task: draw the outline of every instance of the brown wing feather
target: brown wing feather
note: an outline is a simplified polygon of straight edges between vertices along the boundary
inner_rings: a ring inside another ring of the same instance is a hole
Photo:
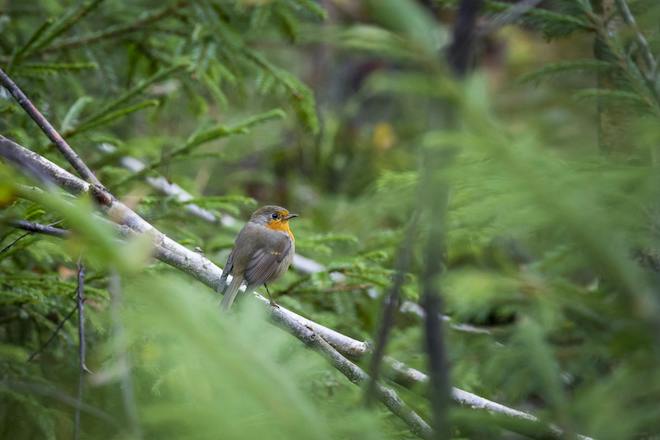
[[[271,247],[257,249],[253,254],[247,266],[244,274],[245,278],[249,285],[261,285],[280,275],[285,268],[283,261],[287,256],[291,249],[291,243],[289,239],[282,234],[282,238],[270,243]]]

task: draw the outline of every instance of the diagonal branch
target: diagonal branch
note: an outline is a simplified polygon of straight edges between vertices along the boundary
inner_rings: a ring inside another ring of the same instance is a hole
[[[222,270],[207,258],[186,248],[159,231],[124,204],[118,201],[106,190],[77,178],[53,163],[0,135],[0,156],[8,158],[11,162],[25,169],[37,167],[46,174],[50,174],[54,180],[61,183],[61,187],[74,194],[89,193],[103,207],[108,217],[114,221],[131,229],[132,233],[149,234],[153,237],[154,248],[153,255],[158,259],[191,275],[216,291],[222,287]],[[299,329],[303,326],[323,338],[325,344],[320,350],[324,353],[332,353],[332,364],[352,381],[356,378],[348,375],[356,372],[355,368],[348,368],[352,364],[343,355],[362,356],[367,350],[367,343],[354,340],[324,326],[317,324],[281,307],[271,307],[271,316],[276,322],[281,323],[288,329]],[[423,431],[419,424],[422,419],[410,409],[402,407],[403,403],[393,391],[383,387],[383,391],[379,396],[382,402],[395,414],[408,424],[412,431],[418,433]],[[290,331],[301,341],[308,343],[299,331]],[[257,298],[267,305],[268,300],[257,294]],[[366,380],[366,373],[361,372],[365,375],[360,380]]]
[[[341,354],[322,337],[311,328],[296,321],[279,321],[277,316],[273,316],[274,320],[301,341],[321,354],[338,370],[343,374],[353,383],[357,385],[362,385],[370,380],[369,376],[360,368]],[[433,435],[430,426],[415,412],[402,401],[394,390],[377,383],[373,392],[383,404],[406,423],[415,434],[423,438],[429,438]]]
[[[18,103],[56,146],[82,178],[89,182],[98,185],[102,184],[77,154],[34,105],[23,92],[4,71],[0,67],[0,84],[8,90]]]
[[[77,306],[74,306],[70,311],[59,323],[55,329],[52,333],[48,340],[29,356],[26,362],[31,362],[35,358],[41,353],[42,353],[47,346],[52,342],[69,319],[73,316],[77,309]]]

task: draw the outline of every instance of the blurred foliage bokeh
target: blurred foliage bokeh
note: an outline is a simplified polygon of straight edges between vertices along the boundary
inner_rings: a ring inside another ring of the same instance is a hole
[[[239,228],[257,206],[275,203],[301,215],[294,225],[297,253],[325,265],[317,274],[290,271],[270,289],[279,304],[356,339],[374,341],[380,323],[383,298],[392,283],[399,251],[409,248],[412,258],[386,354],[426,372],[422,319],[418,311],[427,239],[434,224],[443,223],[443,273],[435,282],[443,297],[451,385],[532,413],[571,436],[578,433],[601,439],[656,438],[660,433],[660,261],[659,88],[660,4],[653,0],[576,0],[514,1],[404,0],[88,0],[0,0],[0,64],[71,144],[107,188],[171,238],[223,265]],[[148,239],[121,240],[89,201],[57,193],[25,197],[26,185],[38,184],[0,161],[0,438],[71,438],[76,407],[81,414],[79,438],[416,438],[405,425],[383,407],[366,408],[362,391],[297,340],[272,326],[248,300],[230,315],[220,315],[216,294],[177,270],[150,259]],[[5,90],[0,88],[0,133],[69,169],[62,157]],[[450,419],[454,438],[520,438],[524,432],[479,411],[451,406]],[[78,260],[84,261],[88,352],[83,399],[77,399],[79,380],[76,281]],[[457,71],[448,52],[466,42],[454,41],[466,3],[479,11],[471,36],[466,76]],[[425,386],[405,387],[384,378],[425,419],[432,419]],[[14,229],[10,222],[19,219],[71,229],[71,237],[64,240]],[[161,177],[193,194],[187,202],[158,192],[147,182]],[[442,218],[435,218],[426,203],[448,191]],[[420,218],[412,242],[404,235],[412,217]],[[212,221],[190,213],[193,204],[213,214]]]

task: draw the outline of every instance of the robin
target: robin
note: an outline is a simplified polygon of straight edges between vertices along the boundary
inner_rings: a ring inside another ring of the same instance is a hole
[[[222,308],[227,311],[234,301],[242,283],[246,282],[246,294],[263,284],[266,288],[271,305],[277,307],[268,290],[267,284],[281,276],[288,268],[292,262],[295,251],[295,241],[294,236],[289,226],[289,220],[298,216],[283,208],[272,205],[267,205],[256,210],[237,236],[232,250],[228,258],[222,276],[223,287],[221,292],[224,296],[222,302]],[[227,276],[232,274],[232,281],[227,283]]]

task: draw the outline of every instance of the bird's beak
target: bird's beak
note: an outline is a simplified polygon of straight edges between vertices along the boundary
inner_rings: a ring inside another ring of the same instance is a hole
[[[293,214],[291,213],[287,215],[284,219],[288,221],[289,220],[293,218],[299,217],[298,216],[298,214]]]

